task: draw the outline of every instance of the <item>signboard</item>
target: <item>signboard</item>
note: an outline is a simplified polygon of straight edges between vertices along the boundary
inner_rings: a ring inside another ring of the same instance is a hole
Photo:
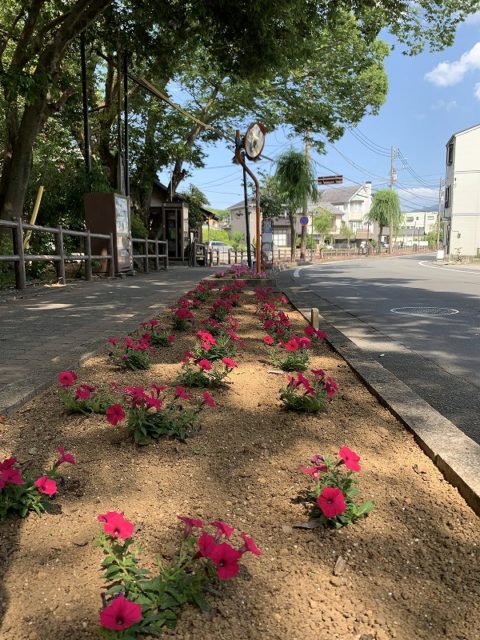
[[[308,216],[302,216],[300,219],[300,223],[302,226],[307,225],[309,220]]]
[[[343,176],[341,175],[333,175],[329,176],[322,176],[317,178],[317,183],[320,184],[324,185],[339,184],[343,183]]]
[[[265,244],[271,244],[273,240],[272,225],[272,224],[271,220],[263,220],[262,223],[262,247],[264,243]]]
[[[116,233],[117,263],[117,267],[119,271],[129,270],[132,269],[132,256],[130,234],[129,209],[129,200],[125,195],[114,194],[115,210]]]

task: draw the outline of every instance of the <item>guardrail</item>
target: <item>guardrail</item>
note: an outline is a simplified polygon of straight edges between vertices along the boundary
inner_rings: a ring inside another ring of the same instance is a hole
[[[59,281],[66,284],[65,262],[85,262],[85,280],[92,280],[92,260],[108,260],[108,272],[110,276],[114,277],[113,244],[113,234],[95,234],[88,231],[77,231],[65,229],[61,226],[57,227],[48,227],[23,223],[22,219],[16,219],[10,221],[0,220],[0,229],[11,229],[13,238],[13,255],[0,255],[0,262],[13,262],[15,270],[15,281],[17,289],[25,289],[27,284],[26,271],[25,266],[27,262],[46,261],[54,263]],[[24,252],[24,231],[51,233],[55,239],[55,254],[36,255]],[[65,254],[64,236],[84,238],[84,254]],[[103,239],[108,241],[109,253],[105,255],[93,255],[91,249],[91,239]]]
[[[169,263],[168,260],[168,256],[167,241],[155,240],[157,239],[152,240],[147,238],[143,239],[137,238],[132,238],[133,259],[141,259],[143,263],[143,271],[148,274],[149,270],[149,260],[153,260],[155,263],[155,270],[160,270],[160,260],[163,260],[165,270],[168,270]],[[135,244],[143,244],[143,253],[139,254],[134,252]],[[159,245],[163,245],[163,253],[159,254]],[[151,249],[153,246],[153,252]]]

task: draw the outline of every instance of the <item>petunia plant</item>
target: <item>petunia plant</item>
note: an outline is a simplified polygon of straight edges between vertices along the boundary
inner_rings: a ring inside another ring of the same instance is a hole
[[[106,413],[106,420],[115,427],[126,419],[128,431],[132,434],[135,444],[146,445],[163,436],[179,439],[183,441],[196,430],[200,412],[207,406],[211,408],[215,407],[215,401],[206,390],[200,400],[193,400],[180,384],[173,389],[169,389],[166,385],[153,384],[147,389],[140,386],[126,387],[118,389],[123,393],[125,408],[119,403],[110,406]]]
[[[214,337],[209,331],[201,330],[197,332],[197,339],[192,350],[195,359],[198,361],[205,359],[211,361],[220,360],[226,357],[231,358],[235,355],[238,345],[242,343],[238,336],[233,330],[230,329],[225,332],[220,333],[218,336]]]
[[[270,351],[271,359],[273,364],[283,370],[288,372],[297,371],[304,371],[308,365],[310,357],[308,350],[311,345],[311,340],[305,336],[298,338],[293,336],[287,342],[279,341],[280,349],[274,347]]]
[[[104,527],[98,543],[105,555],[102,564],[107,591],[102,594],[103,607],[99,617],[104,639],[134,640],[143,635],[158,636],[165,629],[174,629],[180,612],[185,605],[193,604],[206,613],[210,608],[204,595],[224,581],[234,578],[239,572],[241,559],[246,552],[257,556],[262,553],[253,540],[241,531],[238,537],[241,541],[235,545],[231,542],[235,531],[229,524],[219,520],[206,524],[202,520],[185,516],[177,516],[184,526],[183,537],[177,554],[168,561],[157,559],[155,570],[148,570],[140,567],[134,543],[134,524],[124,518],[123,513],[108,512],[97,517]]]
[[[50,469],[40,474],[34,472],[31,461],[22,464],[13,456],[0,462],[0,522],[13,514],[24,517],[31,511],[41,514],[45,509],[48,498],[53,498],[57,492],[57,480],[61,477],[58,471],[59,466],[65,463],[76,464],[75,458],[71,453],[67,453],[63,447],[58,448],[59,457]]]
[[[185,357],[182,369],[176,381],[179,384],[188,387],[223,387],[228,385],[228,377],[232,370],[238,366],[235,360],[225,357],[218,361],[211,362],[210,360],[202,359],[195,363],[193,353],[187,353]]]
[[[170,333],[167,328],[163,327],[157,319],[152,319],[142,324],[143,327],[147,332],[150,344],[154,347],[165,347],[173,345],[175,342],[175,336]]]
[[[280,400],[287,409],[299,412],[314,413],[325,409],[328,401],[332,399],[336,394],[338,390],[338,385],[331,377],[327,377],[324,371],[320,369],[311,370],[313,377],[309,379],[301,372],[297,372],[296,377],[288,375],[288,384],[280,390]]]
[[[58,391],[58,396],[66,408],[69,413],[95,413],[104,414],[113,401],[109,394],[102,393],[95,387],[84,383],[74,386],[77,377],[75,373],[71,371],[63,371],[58,374],[58,380],[60,387]]]
[[[109,355],[117,366],[123,369],[130,370],[148,370],[151,365],[150,354],[153,350],[151,343],[150,334],[146,334],[137,341],[130,337],[122,339],[112,337],[108,340],[110,347]]]
[[[374,502],[368,501],[358,504],[354,501],[359,492],[355,485],[355,473],[360,471],[360,457],[348,447],[344,446],[340,450],[336,459],[318,454],[312,457],[311,466],[299,468],[302,472],[310,475],[315,484],[312,490],[306,491],[303,495],[305,504],[309,510],[310,518],[320,523],[338,528],[347,525],[368,514],[374,507]]]

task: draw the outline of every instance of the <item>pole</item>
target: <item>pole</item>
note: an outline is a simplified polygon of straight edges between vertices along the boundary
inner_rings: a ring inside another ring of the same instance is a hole
[[[237,129],[235,138],[236,144],[236,149],[235,156],[237,161],[244,169],[252,179],[255,185],[256,222],[256,270],[257,276],[261,271],[261,224],[260,201],[260,186],[258,180],[251,170],[247,166],[241,152],[241,142],[240,131]]]
[[[117,47],[118,51],[117,58],[117,146],[118,152],[117,175],[117,188],[119,193],[124,194],[124,181],[123,177],[124,173],[123,160],[122,122],[122,84],[121,80],[122,74],[122,68],[119,44]]]
[[[91,145],[90,140],[90,133],[88,115],[88,105],[87,82],[86,60],[85,49],[85,35],[83,31],[80,36],[81,71],[82,94],[84,139],[84,156],[89,190],[90,188],[91,160],[90,149]]]
[[[310,250],[311,262],[313,262],[314,248],[313,242],[314,224],[314,212],[312,211],[311,231],[311,248]]]
[[[302,225],[301,232],[300,256],[300,260],[305,261],[306,257],[306,245],[307,229],[306,225]],[[307,131],[305,138],[305,154],[306,164],[309,165],[310,161],[310,148],[311,144],[310,137],[310,131]],[[304,200],[303,207],[303,216],[308,216],[308,195],[306,195]]]
[[[393,145],[391,148],[390,167],[390,189],[393,190],[395,178],[395,168],[394,163],[396,155],[396,149]],[[393,240],[392,217],[390,211],[389,220],[389,232],[390,236],[389,239],[389,253],[391,254],[393,249],[392,244],[393,244]]]
[[[130,187],[129,164],[129,138],[128,121],[129,107],[128,84],[128,53],[125,51],[123,58],[123,71],[124,93],[124,146],[125,168],[125,195],[130,197]]]
[[[249,204],[248,201],[247,180],[247,176],[245,167],[243,167],[243,179],[244,195],[245,217],[246,233],[247,255],[247,260],[249,268],[252,268],[251,241],[250,234]]]

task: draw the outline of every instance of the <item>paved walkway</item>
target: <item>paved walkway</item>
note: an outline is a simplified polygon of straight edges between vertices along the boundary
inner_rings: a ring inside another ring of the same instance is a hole
[[[38,392],[53,383],[58,372],[63,369],[77,367],[81,361],[103,348],[108,337],[114,335],[124,335],[136,328],[140,322],[149,319],[174,302],[178,297],[191,288],[203,277],[211,273],[211,269],[174,266],[168,272],[162,271],[119,279],[77,283],[62,288],[44,288],[6,297],[0,300],[0,413],[10,412]]]

